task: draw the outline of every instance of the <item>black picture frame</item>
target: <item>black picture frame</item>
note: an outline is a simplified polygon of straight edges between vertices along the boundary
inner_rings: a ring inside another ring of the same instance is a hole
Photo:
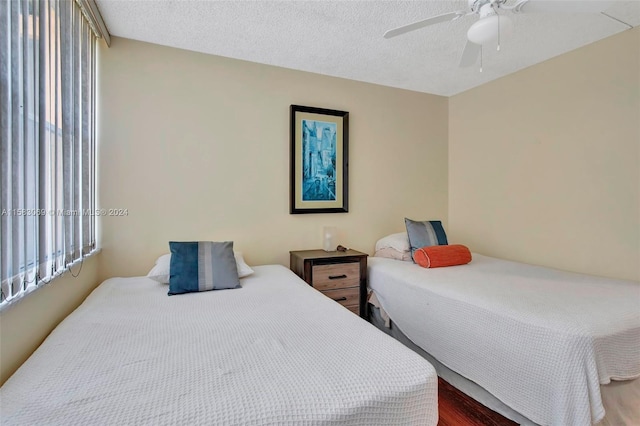
[[[348,127],[349,112],[343,111],[296,105],[290,105],[290,214],[327,213],[348,213]]]

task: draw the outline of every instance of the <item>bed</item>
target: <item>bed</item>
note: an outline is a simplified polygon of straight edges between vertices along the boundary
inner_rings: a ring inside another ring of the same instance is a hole
[[[391,327],[400,332],[428,358],[454,376],[462,390],[499,412],[521,423],[551,425],[637,424],[640,404],[640,330],[640,283],[571,273],[473,254],[471,264],[431,269],[422,268],[412,262],[374,257],[369,259],[369,286],[378,305],[389,318]],[[380,317],[371,319],[382,328]],[[498,403],[486,404],[491,398]],[[605,407],[611,407],[605,418]]]
[[[82,304],[57,327],[36,351],[0,389],[0,407],[3,425],[22,424],[68,425],[73,424],[228,425],[434,425],[438,422],[437,399],[437,378],[434,368],[423,358],[312,288],[282,265],[254,266],[255,273],[241,280],[241,288],[188,294],[167,297],[167,286],[143,277],[110,279],[101,284]]]

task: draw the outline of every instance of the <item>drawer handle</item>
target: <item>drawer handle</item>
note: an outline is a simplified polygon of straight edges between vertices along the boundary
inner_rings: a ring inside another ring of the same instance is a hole
[[[330,280],[341,279],[347,278],[347,277],[346,273],[341,275],[330,276],[328,277]]]
[[[345,301],[348,299],[345,297],[339,297],[341,298],[332,299],[337,302],[341,301]]]

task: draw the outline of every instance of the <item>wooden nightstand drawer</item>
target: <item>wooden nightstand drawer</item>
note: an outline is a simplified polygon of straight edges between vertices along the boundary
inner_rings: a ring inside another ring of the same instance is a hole
[[[350,305],[359,305],[359,287],[353,287],[351,288],[321,291],[326,296],[340,303],[345,306]]]
[[[360,280],[360,262],[352,262],[350,263],[341,263],[322,265],[316,265],[312,267],[312,283],[313,287],[321,291],[328,290],[351,287],[355,287],[359,286]]]
[[[366,319],[367,260],[367,254],[351,249],[344,251],[327,252],[322,250],[304,250],[290,251],[290,269],[315,289],[341,304],[349,310]]]
[[[358,315],[359,315],[359,305],[355,304],[357,305],[353,305],[345,306],[345,308],[346,308],[352,312]]]

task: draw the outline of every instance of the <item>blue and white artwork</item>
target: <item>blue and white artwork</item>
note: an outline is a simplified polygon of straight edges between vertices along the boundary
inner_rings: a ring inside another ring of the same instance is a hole
[[[336,141],[337,123],[302,119],[302,152],[303,156],[302,163],[303,168],[302,175],[302,201],[336,201]]]

